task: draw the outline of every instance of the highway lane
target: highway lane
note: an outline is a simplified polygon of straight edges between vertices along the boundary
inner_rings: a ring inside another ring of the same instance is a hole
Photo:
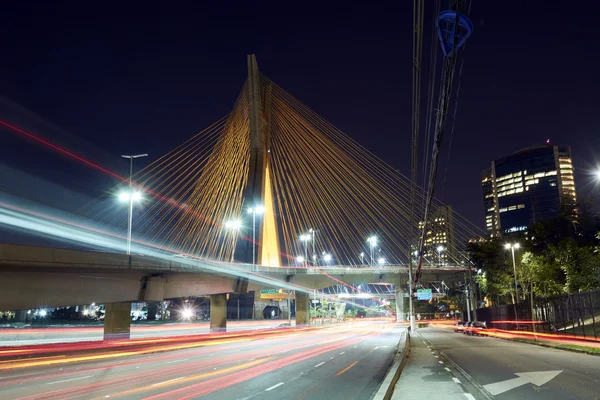
[[[69,343],[85,341],[103,341],[103,326],[88,327],[84,326],[70,326],[68,327],[60,327],[10,328],[0,329],[0,346],[15,346],[60,343]],[[131,338],[142,338],[163,337],[209,333],[210,329],[209,322],[195,322],[193,323],[178,323],[154,325],[132,325],[131,332]],[[228,321],[227,331],[232,332],[250,330],[274,328],[286,323],[288,320],[259,320],[255,321]]]
[[[0,398],[15,399],[104,399],[108,398],[131,399],[149,398],[156,399],[190,399],[194,398],[213,399],[351,399],[368,399],[376,389],[391,363],[402,325],[372,321],[311,329],[294,329],[278,331],[269,336],[252,334],[208,341],[186,349],[152,354],[122,356],[111,360],[101,359],[72,363],[67,362],[70,355],[51,359],[58,363],[50,366],[22,366],[23,363],[35,364],[36,360],[12,361],[14,369],[0,371]],[[0,367],[6,368],[8,362],[0,360]]]
[[[450,330],[430,327],[418,330],[418,336],[413,339],[424,338],[433,350],[450,360],[449,366],[459,378],[462,374],[465,379],[461,379],[471,394],[478,399],[519,400],[523,399],[542,400],[600,399],[600,357],[488,337],[470,337]]]

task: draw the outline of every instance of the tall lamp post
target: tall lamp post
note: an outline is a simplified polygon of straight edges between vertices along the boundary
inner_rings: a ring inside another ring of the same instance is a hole
[[[517,243],[506,243],[505,246],[506,249],[511,250],[514,274],[515,294],[515,320],[517,323],[517,329],[518,327],[518,320],[517,309],[516,305],[518,302],[519,297],[518,294],[517,277],[516,268],[515,253],[515,249],[519,249],[521,244]]]
[[[370,259],[371,259],[370,264],[371,268],[374,264],[374,249],[377,243],[377,238],[376,236],[372,236],[367,239],[367,241],[370,246]]]
[[[301,236],[300,234],[300,239],[303,243],[304,241],[304,255],[305,267],[309,266],[308,265],[308,243],[311,239],[311,235],[309,234],[302,234]]]
[[[145,154],[127,155],[121,155],[122,158],[130,160],[129,183],[129,188],[128,193],[120,193],[119,198],[123,201],[129,200],[128,222],[127,241],[127,254],[130,255],[131,253],[132,222],[133,206],[133,202],[141,200],[141,192],[133,192],[132,176],[133,174],[133,160],[137,158],[146,157],[149,155],[144,153]]]
[[[253,245],[252,258],[252,267],[253,271],[255,269],[256,261],[256,236],[255,238],[256,232],[256,214],[261,215],[263,214],[265,210],[263,206],[259,205],[248,209],[248,213],[252,214],[253,224],[252,245]]]
[[[441,267],[443,264],[442,259],[442,257],[441,253],[443,252],[444,248],[444,247],[440,245],[440,246],[437,247],[438,256],[439,258],[439,263]]]

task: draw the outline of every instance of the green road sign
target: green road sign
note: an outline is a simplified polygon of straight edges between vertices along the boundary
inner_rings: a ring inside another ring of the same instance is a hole
[[[261,290],[260,294],[276,294],[280,293],[280,289],[264,289],[266,290]]]
[[[418,289],[417,292],[417,300],[431,300],[432,298],[432,290],[430,289]]]

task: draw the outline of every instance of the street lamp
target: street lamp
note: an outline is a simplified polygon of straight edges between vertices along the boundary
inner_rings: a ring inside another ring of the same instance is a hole
[[[519,249],[521,244],[517,243],[506,243],[505,245],[505,249],[510,249],[512,254],[513,267],[514,273],[515,295],[515,320],[518,323],[518,319],[516,307],[516,303],[517,303],[519,298],[518,294],[517,277],[516,268],[515,253],[515,249]],[[517,325],[518,328],[518,324]]]
[[[364,265],[364,252],[361,252],[360,255],[361,262],[361,266]]]
[[[381,257],[378,260],[378,264],[381,265],[385,264],[385,258]]]
[[[225,222],[225,227],[230,230],[234,231],[238,231],[241,229],[242,225],[241,220],[229,220]]]
[[[298,263],[303,264],[305,261],[305,257],[301,256],[298,256],[296,259]]]
[[[308,265],[308,243],[311,239],[311,234],[302,234],[300,235],[300,239],[303,243],[304,241],[304,248],[305,252],[304,259],[306,263],[306,268]],[[313,254],[313,258],[315,257]]]
[[[331,254],[327,253],[326,252],[323,256],[323,260],[328,263],[329,262],[333,259],[332,258]]]
[[[442,263],[442,258],[441,254],[444,250],[443,245],[442,247],[441,245],[437,247],[437,250],[439,258],[440,266],[444,263]]]
[[[123,201],[129,201],[128,223],[127,240],[127,254],[130,255],[131,253],[132,221],[133,205],[134,201],[141,201],[141,193],[133,191],[132,177],[133,173],[133,160],[137,158],[146,157],[149,155],[147,154],[138,154],[136,155],[121,155],[121,157],[130,160],[129,183],[129,189],[126,194],[122,193],[118,197]]]
[[[253,270],[254,270],[256,262],[256,240],[255,236],[256,228],[256,215],[262,215],[265,211],[264,207],[261,205],[259,205],[248,209],[248,213],[252,214],[253,225],[252,244],[253,248],[252,255],[252,266]]]
[[[370,266],[373,266],[374,264],[374,247],[376,246],[377,242],[377,238],[376,236],[372,236],[367,239],[367,241],[370,245],[370,249],[371,261]]]

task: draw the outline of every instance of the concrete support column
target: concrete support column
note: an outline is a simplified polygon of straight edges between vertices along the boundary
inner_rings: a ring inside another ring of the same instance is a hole
[[[104,329],[104,340],[130,339],[131,317],[131,303],[127,302],[121,302],[119,303],[109,303],[105,304]]]
[[[396,306],[396,321],[399,322],[406,322],[407,319],[405,310],[404,301],[405,293],[402,289],[396,288],[395,294]]]
[[[295,306],[296,310],[295,314],[296,326],[306,325],[310,324],[309,303],[309,294],[304,292],[296,291],[296,295]]]
[[[227,294],[214,294],[210,296],[210,332],[226,332],[227,316]]]

